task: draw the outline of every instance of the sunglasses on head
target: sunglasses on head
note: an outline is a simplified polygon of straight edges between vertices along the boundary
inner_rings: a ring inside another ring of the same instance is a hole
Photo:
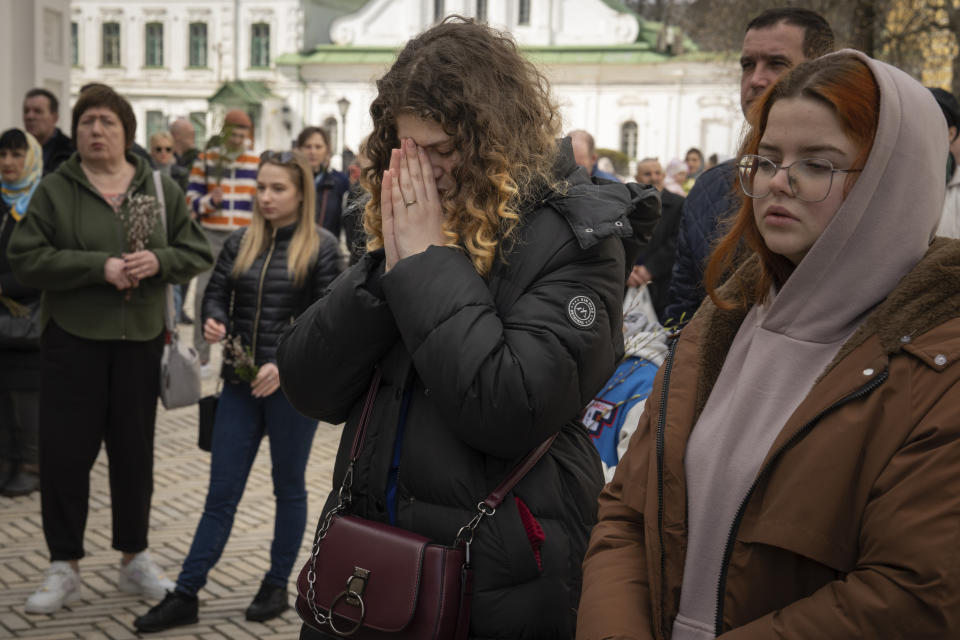
[[[173,148],[170,146],[165,147],[157,146],[158,147],[154,147],[154,152],[172,152]]]
[[[265,151],[260,156],[260,163],[269,162],[274,162],[282,164],[292,163],[295,159],[293,151],[289,150],[285,151]]]

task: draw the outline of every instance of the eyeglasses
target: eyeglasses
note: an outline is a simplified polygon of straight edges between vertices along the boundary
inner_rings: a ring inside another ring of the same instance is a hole
[[[163,152],[172,152],[173,150],[174,149],[170,146],[166,147],[156,146],[158,147],[154,147],[154,152],[158,153]]]
[[[743,191],[750,198],[763,198],[771,194],[771,182],[781,169],[787,172],[787,181],[793,196],[802,201],[813,203],[824,201],[830,192],[834,174],[843,173],[859,172],[863,169],[836,169],[829,160],[817,158],[806,158],[798,160],[788,166],[777,164],[764,156],[748,154],[741,157],[738,163],[739,182]]]
[[[282,164],[287,164],[293,162],[295,159],[294,152],[290,150],[282,151],[268,151],[270,150],[262,152],[259,160],[261,165],[266,162],[274,162]]]

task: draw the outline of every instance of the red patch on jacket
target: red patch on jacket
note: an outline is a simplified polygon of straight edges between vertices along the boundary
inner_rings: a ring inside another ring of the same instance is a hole
[[[539,570],[542,571],[542,562],[540,548],[545,540],[545,535],[541,526],[536,520],[527,506],[520,498],[515,496],[515,500],[522,523],[531,546],[534,553]]]

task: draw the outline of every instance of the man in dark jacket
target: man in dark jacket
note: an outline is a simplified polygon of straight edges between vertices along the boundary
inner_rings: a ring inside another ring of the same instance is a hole
[[[41,145],[43,149],[43,175],[47,175],[53,171],[74,152],[74,147],[70,138],[64,134],[57,126],[59,101],[53,93],[43,88],[33,88],[26,93],[23,104],[23,120],[26,131],[33,135]]]
[[[649,283],[649,290],[653,306],[661,323],[667,325],[676,324],[664,315],[666,299],[670,284],[672,271],[676,253],[678,235],[684,198],[663,188],[665,175],[661,164],[657,158],[645,158],[638,162],[635,175],[636,183],[653,185],[660,193],[661,203],[661,217],[655,228],[647,249],[638,257],[627,280],[628,286],[637,287]]]
[[[714,244],[722,232],[722,220],[735,213],[741,203],[733,182],[736,176],[734,161],[727,161],[702,174],[689,193],[683,208],[675,261],[665,314],[676,321],[685,322],[691,318],[705,296],[703,277],[707,259]],[[830,26],[822,16],[810,10],[792,7],[765,10],[748,24],[743,42],[741,58],[741,107],[746,118],[754,101],[784,73],[801,62],[821,56],[833,49],[834,37]]]

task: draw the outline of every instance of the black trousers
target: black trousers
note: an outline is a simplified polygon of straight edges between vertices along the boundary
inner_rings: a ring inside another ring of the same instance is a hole
[[[42,337],[39,436],[42,523],[52,561],[80,559],[84,556],[83,540],[88,511],[90,473],[103,442],[108,455],[112,516],[112,546],[120,552],[136,553],[146,549],[153,481],[153,452],[156,410],[159,385],[159,363],[163,347],[163,333],[148,341],[101,341],[84,339],[69,334],[50,320]]]
[[[0,460],[5,460],[16,466],[20,464],[36,465],[38,461],[38,422],[39,392],[35,389],[9,389],[0,391]]]

